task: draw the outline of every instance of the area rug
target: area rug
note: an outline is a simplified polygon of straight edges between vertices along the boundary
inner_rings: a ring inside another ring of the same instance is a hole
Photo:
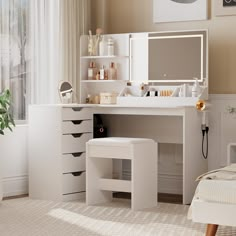
[[[189,206],[176,204],[158,203],[157,207],[148,210],[133,212],[130,208],[130,200],[117,199],[108,204],[96,206],[88,206],[83,202],[57,202],[37,200],[32,200],[28,198],[21,198],[19,199],[7,200],[0,202],[0,235],[3,236],[90,236],[200,236],[204,235],[206,225],[191,222],[186,217]],[[220,227],[217,235],[236,235],[236,229],[231,227]]]

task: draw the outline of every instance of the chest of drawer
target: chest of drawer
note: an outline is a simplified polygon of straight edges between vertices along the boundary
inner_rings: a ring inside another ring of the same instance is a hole
[[[78,121],[63,121],[62,124],[62,133],[65,134],[71,134],[80,133],[89,132],[93,132],[93,127],[92,120],[80,120]]]
[[[84,153],[76,153],[74,154],[68,154],[62,155],[62,172],[65,173],[76,172],[81,171],[85,171],[85,162],[86,154]]]
[[[63,121],[70,120],[81,120],[92,119],[92,113],[90,108],[63,108],[62,111],[62,119]]]
[[[63,174],[62,179],[62,188],[63,194],[66,194],[80,192],[85,191],[85,182],[86,184],[85,176],[86,176],[85,172],[77,173],[76,172],[74,173]]]
[[[86,148],[86,142],[91,139],[92,139],[93,136],[92,133],[81,133],[83,134],[69,135],[62,135],[62,154],[66,154],[80,152],[85,152]]]

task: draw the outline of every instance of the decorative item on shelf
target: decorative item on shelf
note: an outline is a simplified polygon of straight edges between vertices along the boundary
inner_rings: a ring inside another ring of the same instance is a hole
[[[96,66],[95,62],[91,61],[93,62],[90,62],[88,70],[88,80],[95,80],[96,78],[97,69]]]
[[[66,81],[61,81],[59,84],[59,89],[58,87],[59,93],[59,97],[60,95],[61,102],[66,104],[68,103],[72,103],[72,97],[73,93],[72,84],[71,86],[70,82]]]
[[[86,102],[85,100],[86,104],[88,104],[92,103],[92,98],[90,94],[88,94],[86,98]]]
[[[179,96],[180,97],[189,97],[189,85],[188,84],[184,84],[180,87]]]
[[[99,95],[95,95],[93,98],[93,103],[95,104],[99,104],[100,102],[100,96]]]
[[[107,55],[110,56],[114,56],[114,39],[111,37],[108,38],[107,47]]]
[[[89,29],[88,44],[88,52],[89,56],[97,56],[98,54],[98,49],[99,43],[101,40],[101,35],[103,30],[100,28],[99,27],[96,31],[96,36],[92,35],[92,31],[90,30]]]
[[[115,66],[115,64],[116,63],[112,62],[111,61],[110,66],[108,70],[108,79],[111,80],[117,80],[117,70]]]
[[[89,30],[88,43],[88,54],[89,56],[93,56],[96,55],[95,45],[94,38],[92,34],[92,32],[93,31]]]
[[[148,91],[146,90],[148,90],[148,86],[143,83],[139,84],[135,84],[134,82],[133,86],[131,83],[126,83],[128,84],[127,87],[126,87],[120,92],[119,96],[122,97],[139,97],[146,96]]]
[[[148,97],[168,97],[172,96],[173,92],[173,90],[167,89],[162,90],[158,90],[158,91],[153,88],[152,88],[148,91],[147,92],[145,96]]]
[[[163,90],[159,91],[159,96],[164,96],[164,97],[168,96],[172,96],[173,92],[173,90],[170,90],[166,89],[168,90]]]
[[[114,92],[102,92],[104,93],[100,93],[100,104],[116,104],[118,94]]]
[[[147,90],[146,96],[149,97],[153,97],[158,96],[158,91],[157,91],[153,88],[151,88],[148,92]]]
[[[99,43],[99,56],[106,56],[107,54],[106,47],[107,49],[107,44],[105,36],[103,36],[105,35],[101,36],[101,39]]]
[[[104,64],[100,70],[100,80],[105,80],[105,67]]]
[[[100,80],[100,71],[97,71],[96,74],[96,78],[94,79],[99,80]]]
[[[198,97],[200,95],[201,91],[201,89],[197,78],[195,78],[195,81],[192,87],[192,97]]]

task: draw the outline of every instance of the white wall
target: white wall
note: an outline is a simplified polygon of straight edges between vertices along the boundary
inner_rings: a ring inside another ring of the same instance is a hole
[[[27,135],[28,125],[17,125],[13,130],[13,132],[7,131],[5,135],[0,137],[0,166],[1,170],[0,175],[2,176],[3,186],[3,197],[9,196],[13,196],[28,193],[28,172],[27,149]]]

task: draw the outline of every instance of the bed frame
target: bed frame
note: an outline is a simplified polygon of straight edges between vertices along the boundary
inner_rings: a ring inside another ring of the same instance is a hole
[[[211,202],[204,201],[197,199],[193,199],[191,206],[192,208],[192,221],[207,224],[206,236],[215,236],[219,225],[232,226],[236,226],[235,214],[236,210],[236,205],[223,203]]]

